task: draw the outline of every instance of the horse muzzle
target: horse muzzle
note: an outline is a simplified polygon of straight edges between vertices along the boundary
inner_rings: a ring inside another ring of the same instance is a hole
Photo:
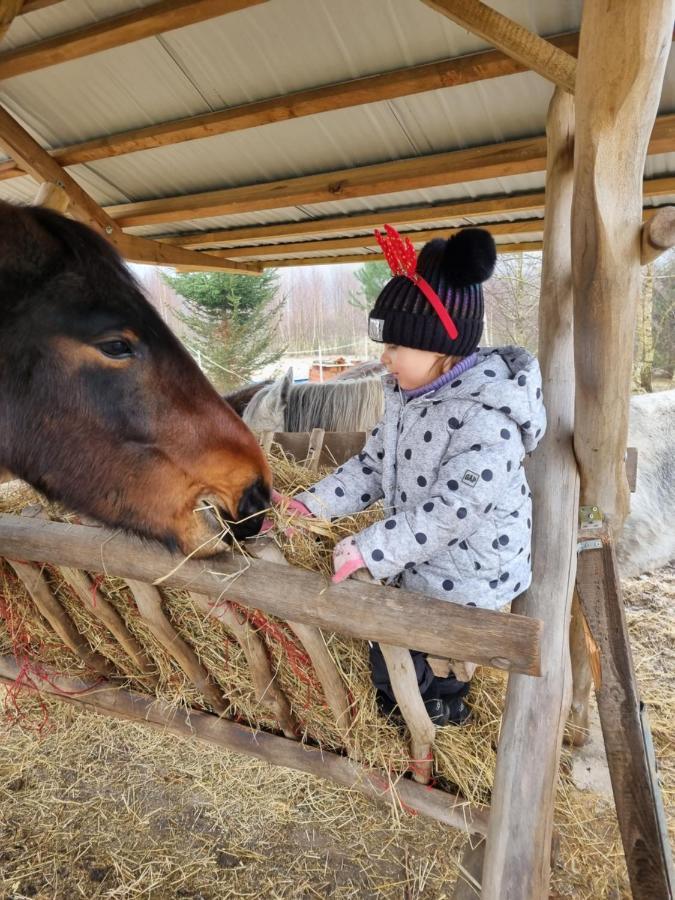
[[[269,509],[271,500],[269,487],[259,478],[242,493],[237,511],[237,520],[231,524],[232,534],[235,540],[242,541],[255,536],[259,533],[264,517],[264,513]]]

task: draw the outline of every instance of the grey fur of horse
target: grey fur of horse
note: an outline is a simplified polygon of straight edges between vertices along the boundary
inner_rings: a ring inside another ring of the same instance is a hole
[[[293,370],[289,369],[283,379],[260,391],[254,396],[243,414],[244,421],[254,431],[282,431],[305,432],[319,427],[327,431],[340,431],[353,432],[370,430],[383,415],[383,393],[380,376],[374,375],[355,380],[334,380],[323,383],[310,382],[299,384],[293,383]]]

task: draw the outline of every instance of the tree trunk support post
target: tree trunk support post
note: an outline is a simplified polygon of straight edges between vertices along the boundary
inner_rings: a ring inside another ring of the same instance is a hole
[[[521,900],[540,900],[548,895],[553,809],[563,731],[570,701],[569,622],[576,567],[578,475],[572,447],[574,398],[570,223],[573,180],[574,104],[572,97],[558,88],[552,97],[547,120],[548,154],[544,251],[539,320],[542,379],[549,420],[548,430],[530,466],[533,497],[534,547],[532,587],[512,604],[516,611],[543,619],[541,679],[510,675],[499,746],[482,881],[483,900],[511,897]],[[528,775],[523,778],[522,761],[528,758]]]
[[[673,0],[633,0],[629,3],[586,0],[583,10],[576,81],[576,143],[572,227],[576,390],[574,447],[580,470],[582,510],[591,512],[582,519],[585,540],[580,547],[578,589],[582,608],[600,650],[601,681],[597,698],[631,887],[634,898],[673,897],[673,888],[663,830],[659,825],[658,788],[650,770],[649,735],[640,710],[611,537],[620,531],[629,509],[629,491],[623,462],[627,440],[633,340],[640,287],[640,266],[645,256],[671,242],[670,214],[663,214],[641,231],[642,180],[650,132],[656,116],[672,34]]]

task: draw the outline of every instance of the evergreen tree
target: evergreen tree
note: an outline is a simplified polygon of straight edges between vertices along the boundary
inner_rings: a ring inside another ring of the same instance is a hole
[[[203,367],[214,384],[221,390],[227,390],[251,380],[256,370],[279,359],[284,349],[275,341],[280,308],[283,304],[283,298],[277,300],[278,278],[276,270],[268,269],[259,276],[235,275],[224,273],[194,273],[165,276],[168,283],[185,299],[188,312],[181,317],[193,336],[192,349],[199,353]]]
[[[367,312],[372,309],[378,296],[382,289],[392,276],[389,266],[385,261],[375,261],[365,263],[353,273],[360,286],[357,292],[350,292],[350,303],[354,306]]]

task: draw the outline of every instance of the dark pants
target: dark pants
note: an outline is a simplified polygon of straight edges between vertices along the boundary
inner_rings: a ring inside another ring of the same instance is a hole
[[[427,654],[420,651],[410,650],[421,695],[423,700],[433,700],[441,697],[464,696],[468,691],[468,685],[459,681],[452,675],[445,678],[440,678],[435,676],[427,660]],[[378,644],[372,643],[370,647],[370,654],[371,678],[381,700],[385,700],[384,706],[388,708],[390,704],[395,705],[395,698],[384,658]]]

